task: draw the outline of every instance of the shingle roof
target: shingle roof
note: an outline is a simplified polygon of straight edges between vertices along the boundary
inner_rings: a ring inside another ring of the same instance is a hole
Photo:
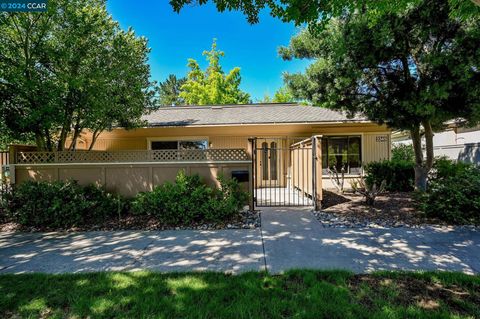
[[[345,113],[331,110],[326,108],[286,103],[270,103],[266,104],[224,105],[202,106],[174,106],[162,107],[143,117],[147,122],[149,126],[191,126],[214,125],[232,125],[253,124],[306,123],[343,122],[352,122],[367,121],[362,117],[348,118]]]

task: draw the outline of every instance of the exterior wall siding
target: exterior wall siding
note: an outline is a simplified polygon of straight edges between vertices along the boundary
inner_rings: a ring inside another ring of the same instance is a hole
[[[391,153],[391,138],[389,132],[385,132],[381,133],[364,133],[363,138],[362,163],[366,164],[373,161],[379,161],[383,160],[390,159]]]

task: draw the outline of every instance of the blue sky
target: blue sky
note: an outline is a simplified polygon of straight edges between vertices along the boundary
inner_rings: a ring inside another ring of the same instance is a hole
[[[201,66],[205,67],[207,63],[202,55],[203,50],[210,49],[213,37],[217,39],[218,48],[226,53],[222,61],[225,72],[236,66],[241,67],[242,82],[241,89],[251,94],[254,101],[261,98],[266,94],[272,95],[282,84],[282,72],[286,71],[291,72],[303,71],[307,65],[308,61],[283,61],[278,55],[277,50],[279,46],[288,44],[290,37],[299,30],[292,24],[286,24],[269,16],[267,12],[263,12],[259,24],[249,25],[242,13],[234,12],[218,13],[213,5],[185,7],[180,14],[174,13],[167,0],[138,0],[134,1],[108,0],[107,7],[113,18],[119,22],[123,28],[132,27],[138,35],[147,36],[151,50],[150,61],[153,80],[162,81],[171,73],[184,77],[189,70],[186,66],[188,58],[193,58],[200,62]]]

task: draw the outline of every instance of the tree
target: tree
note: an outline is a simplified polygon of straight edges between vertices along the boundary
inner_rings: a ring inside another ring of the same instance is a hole
[[[411,6],[419,4],[422,0],[365,0],[361,1],[341,0],[284,0],[280,1],[264,0],[212,0],[219,12],[235,10],[240,11],[246,16],[249,23],[258,23],[260,11],[265,8],[269,8],[271,16],[275,17],[285,22],[293,22],[298,26],[306,23],[310,26],[318,27],[321,20],[323,24],[333,17],[340,17],[349,12],[361,11],[368,19],[375,20],[379,19],[383,14],[400,12]],[[467,19],[480,13],[480,0],[449,0],[451,16]],[[183,7],[193,4],[203,5],[209,2],[207,0],[170,0],[170,3],[176,13],[180,12]]]
[[[352,13],[341,19],[332,20],[324,31],[315,34],[306,30],[291,39],[290,46],[279,49],[285,59],[298,58],[316,59],[303,74],[287,74],[284,78],[296,98],[305,98],[313,103],[331,108],[347,110],[351,114],[359,112],[376,122],[398,129],[409,130],[412,138],[415,154],[415,184],[417,189],[424,190],[428,173],[433,164],[433,131],[440,128],[445,121],[462,117],[472,125],[480,120],[480,16],[464,21],[449,16],[451,9],[448,0],[424,0],[418,5],[396,14],[384,14],[377,23],[373,23],[360,13]],[[426,145],[426,160],[422,154],[421,137],[423,129]]]
[[[113,21],[106,9],[104,0],[71,1],[63,0],[51,0],[47,13],[0,13],[0,22],[0,112],[4,123],[14,135],[33,134],[39,150],[64,150],[67,139],[71,140],[69,148],[74,149],[78,138],[86,130],[92,130],[95,139],[102,131],[111,129],[117,125],[129,128],[137,126],[141,123],[140,119],[147,107],[153,106],[149,67],[147,63],[148,48],[146,39],[136,37],[132,30],[122,31],[117,22]]]
[[[186,82],[181,87],[180,97],[189,105],[226,104],[242,104],[249,103],[250,97],[248,93],[241,91],[239,87],[241,82],[240,67],[235,67],[227,74],[225,74],[220,64],[220,58],[224,56],[224,52],[217,50],[216,40],[214,40],[210,51],[204,51],[203,53],[207,58],[209,65],[205,71],[202,71],[197,61],[193,59],[188,59],[188,66],[191,70],[188,74]]]
[[[294,98],[288,87],[281,87],[283,88],[278,89],[275,93],[272,101],[275,103],[287,103],[294,102]]]
[[[264,97],[260,102],[263,103],[290,103],[295,101],[293,95],[290,91],[288,87],[282,87],[276,91],[273,98],[266,94]]]
[[[224,56],[224,52],[217,50],[216,40],[214,39],[211,50],[202,52],[207,58],[209,65],[205,71],[201,70],[197,61],[193,59],[189,59],[188,64],[191,70],[188,74],[186,82],[181,87],[180,97],[185,100],[186,104],[195,104],[199,105],[212,104],[237,104],[248,103],[250,99],[248,94],[241,91],[239,87],[241,82],[240,68],[236,67],[227,74],[225,74],[220,64],[220,58]]]
[[[166,106],[178,105],[182,105],[186,102],[180,97],[181,86],[186,83],[186,78],[182,78],[178,79],[174,74],[170,74],[167,79],[159,84],[159,104]]]

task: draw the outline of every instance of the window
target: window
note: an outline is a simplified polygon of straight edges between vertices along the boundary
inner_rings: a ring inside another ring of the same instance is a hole
[[[336,168],[338,172],[341,172],[343,166],[346,174],[357,174],[361,173],[361,136],[328,136],[322,138],[322,162],[323,172],[326,173],[328,168],[332,169]]]
[[[176,141],[152,141],[151,144],[151,150],[163,150],[178,149],[178,142]]]
[[[189,141],[187,140],[179,141],[151,141],[150,143],[151,150],[196,150],[194,149],[204,150],[208,148],[208,141],[206,140]]]

